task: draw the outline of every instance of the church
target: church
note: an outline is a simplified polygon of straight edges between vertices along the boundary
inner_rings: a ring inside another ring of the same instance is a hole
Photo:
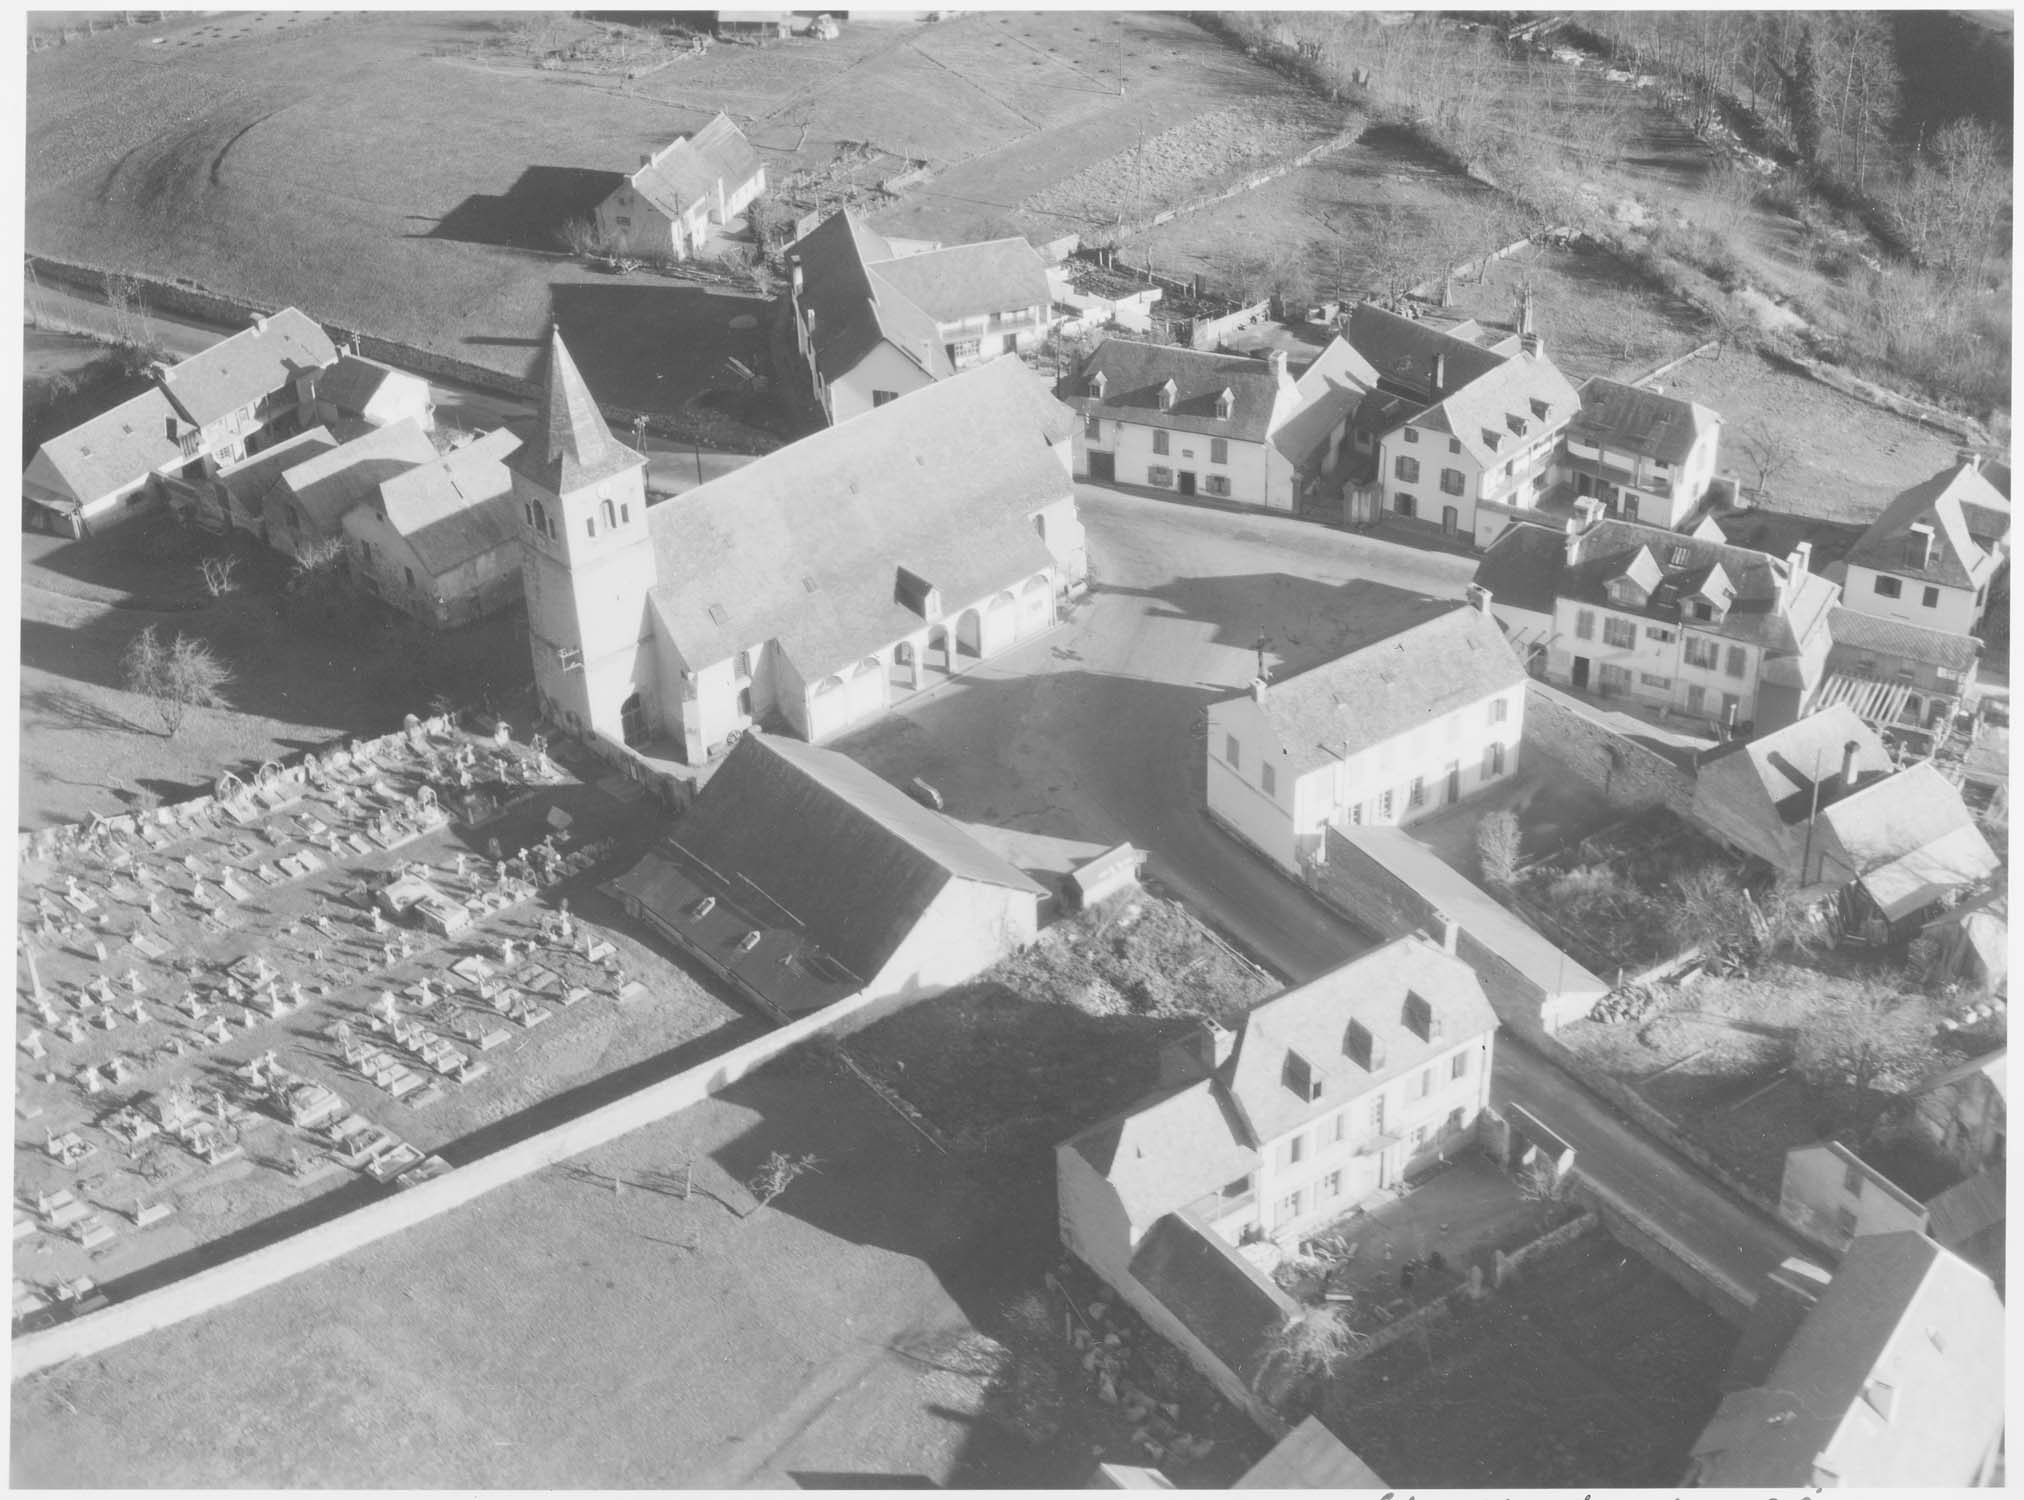
[[[1073,417],[1018,359],[987,363],[789,445],[725,476],[648,509],[643,456],[613,437],[557,331],[551,334],[541,407],[522,447],[510,457],[524,549],[523,575],[535,679],[545,712],[575,733],[630,750],[646,770],[704,766],[744,730],[759,726],[815,743],[833,737],[1049,628],[1087,580],[1086,544],[1071,481]]]

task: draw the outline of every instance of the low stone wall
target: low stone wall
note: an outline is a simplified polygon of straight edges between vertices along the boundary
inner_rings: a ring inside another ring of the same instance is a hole
[[[1547,752],[1587,784],[1599,790],[1612,806],[1631,810],[1661,805],[1682,816],[1690,815],[1694,793],[1694,777],[1665,756],[1625,736],[1589,714],[1578,701],[1543,683],[1528,681],[1524,739]]]
[[[729,1086],[798,1043],[823,1032],[849,1033],[892,1007],[858,993],[808,1017],[734,1048],[730,1052],[407,1190],[393,1192],[336,1219],[53,1328],[19,1337],[12,1347],[15,1380],[62,1362],[104,1352],[136,1337],[212,1311],[461,1206],[547,1166],[578,1155],[693,1106]]]
[[[1603,1187],[1577,1172],[1571,1190],[1575,1197],[1591,1206],[1610,1235],[1681,1285],[1698,1300],[1732,1324],[1747,1326],[1758,1294],[1700,1256]]]

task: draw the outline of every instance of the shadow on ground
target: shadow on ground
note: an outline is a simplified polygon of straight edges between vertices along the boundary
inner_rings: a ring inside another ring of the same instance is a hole
[[[569,253],[560,235],[567,222],[588,215],[626,180],[621,173],[560,166],[529,166],[504,194],[468,196],[426,232],[411,237],[441,239],[530,251]]]

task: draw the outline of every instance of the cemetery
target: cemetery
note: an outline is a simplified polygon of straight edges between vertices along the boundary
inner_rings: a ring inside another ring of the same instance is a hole
[[[162,809],[22,835],[20,848],[14,1315],[17,1332],[102,1306],[104,1285],[348,1185],[396,1191],[449,1169],[437,1148],[607,1072],[714,1034],[741,1040],[754,1024],[637,939],[597,918],[618,915],[594,886],[651,834],[628,787],[588,786],[556,764],[539,735],[517,742],[504,722],[480,737],[450,721],[410,719],[401,733],[219,780],[212,795]]]

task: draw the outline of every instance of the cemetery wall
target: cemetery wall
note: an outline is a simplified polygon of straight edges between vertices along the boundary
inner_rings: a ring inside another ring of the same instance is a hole
[[[858,993],[682,1073],[404,1191],[397,1191],[339,1218],[56,1327],[22,1336],[13,1342],[13,1377],[17,1379],[72,1359],[92,1356],[142,1335],[212,1311],[465,1204],[536,1171],[592,1149],[700,1103],[798,1043],[829,1029],[853,1030],[893,1007],[893,1000]]]

